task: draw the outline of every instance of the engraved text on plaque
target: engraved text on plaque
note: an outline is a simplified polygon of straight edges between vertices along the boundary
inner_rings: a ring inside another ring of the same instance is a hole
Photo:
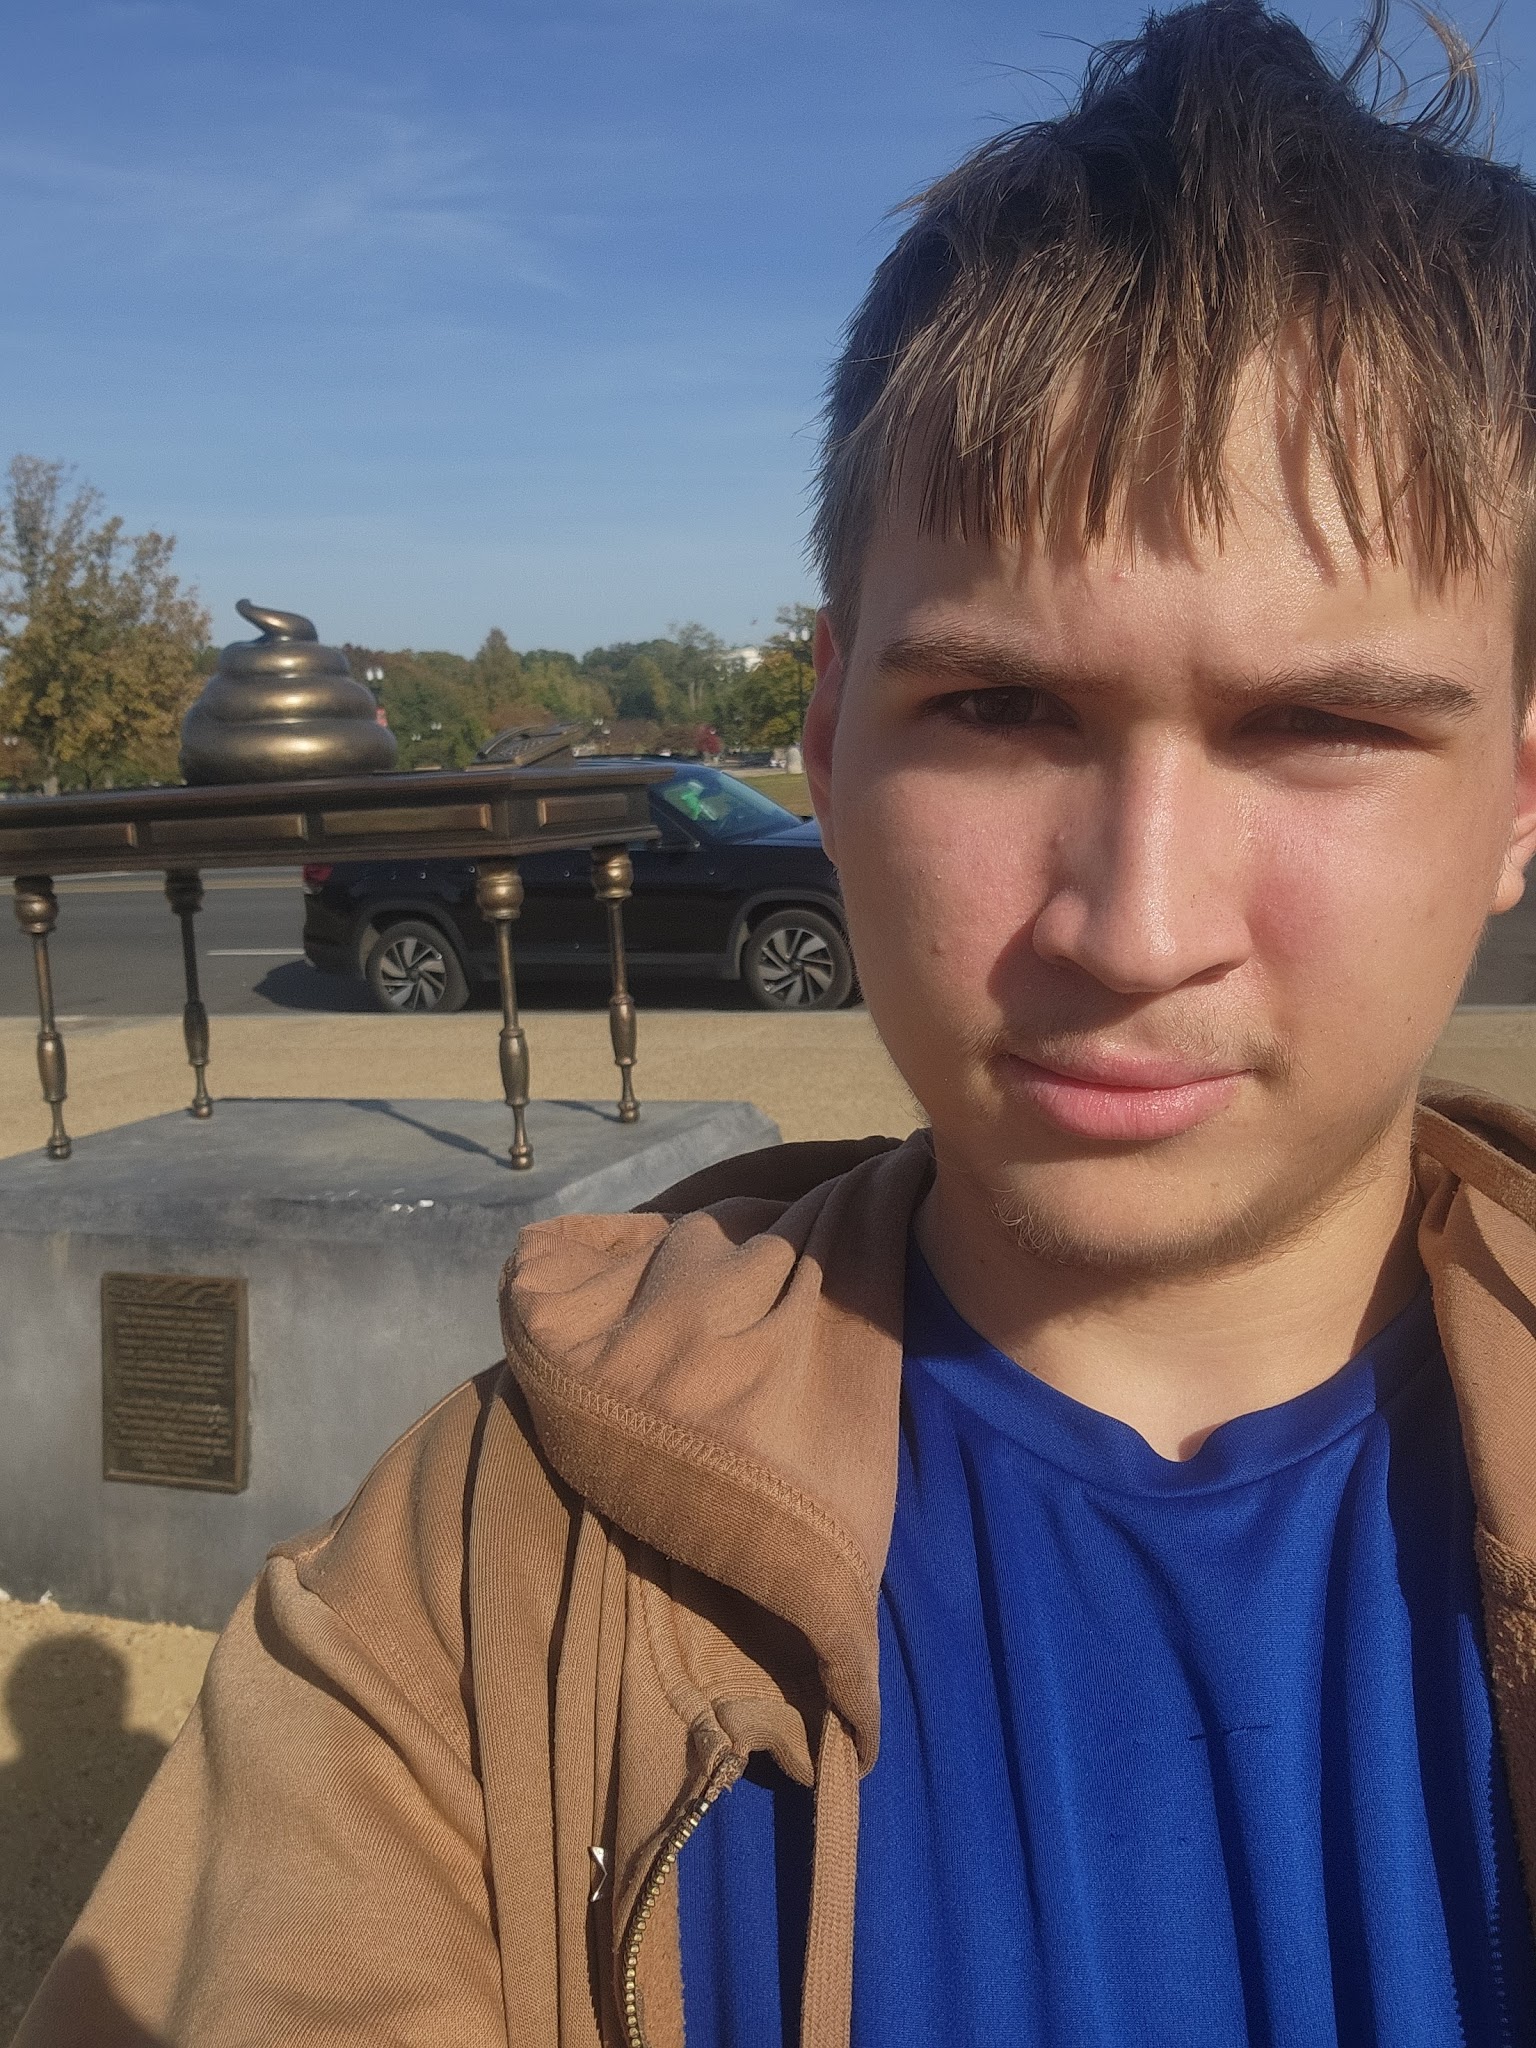
[[[247,1362],[245,1281],[239,1278],[123,1273],[107,1273],[102,1278],[103,1409],[103,1472],[106,1479],[232,1492],[246,1486]]]

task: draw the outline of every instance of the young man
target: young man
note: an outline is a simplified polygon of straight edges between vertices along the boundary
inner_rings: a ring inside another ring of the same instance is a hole
[[[1443,106],[1417,125],[1379,119],[1259,0],[1204,0],[1096,60],[1072,112],[993,143],[927,194],[857,317],[834,384],[818,534],[828,587],[806,754],[872,1014],[933,1127],[904,1145],[790,1147],[734,1162],[635,1216],[561,1219],[524,1233],[505,1280],[508,1365],[455,1394],[389,1454],[339,1521],[275,1554],[214,1655],[202,1699],[23,2028],[23,2044],[512,2043],[893,2048],[898,2043],[1438,2048],[1536,2040],[1530,1882],[1536,1855],[1536,1122],[1482,1101],[1414,1103],[1487,916],[1515,904],[1536,833],[1533,325],[1536,193],[1460,145],[1461,52]]]

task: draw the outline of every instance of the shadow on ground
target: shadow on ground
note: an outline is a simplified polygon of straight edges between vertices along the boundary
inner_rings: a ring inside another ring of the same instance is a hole
[[[164,1754],[166,1745],[155,1735],[126,1727],[127,1669],[119,1653],[86,1635],[55,1634],[33,1643],[12,1667],[3,1701],[19,1753],[0,1768],[0,2040],[9,2040],[48,1965],[62,1944]]]
[[[264,974],[251,992],[263,1002],[284,1010],[341,1013],[369,1013],[378,1008],[362,982],[322,972],[303,960],[284,962]],[[662,976],[636,970],[630,977],[639,1007],[728,1012],[755,1008],[743,983],[704,977]],[[520,1008],[530,1012],[555,1010],[606,1011],[610,992],[605,975],[549,977],[519,972],[518,995]],[[500,1007],[496,986],[487,984],[473,988],[468,1008],[492,1012]]]
[[[254,996],[281,1009],[338,1013],[366,1013],[376,1007],[365,984],[346,977],[321,972],[304,960],[290,960],[266,972],[251,990]]]

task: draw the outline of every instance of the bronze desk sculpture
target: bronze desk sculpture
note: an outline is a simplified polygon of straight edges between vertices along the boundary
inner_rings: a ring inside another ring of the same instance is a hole
[[[319,645],[316,626],[305,616],[255,605],[242,598],[235,609],[262,630],[259,639],[235,642],[224,648],[218,669],[183,720],[180,766],[187,784],[208,785],[386,771],[394,767],[398,748],[393,734],[379,722],[373,692],[352,677],[344,651]]]
[[[33,938],[40,1020],[38,1062],[44,1098],[53,1112],[48,1156],[65,1160],[72,1147],[63,1122],[67,1064],[54,1013],[47,941],[59,917],[53,876],[102,870],[163,871],[168,900],[181,925],[186,983],[184,1038],[197,1083],[190,1113],[204,1119],[214,1108],[204,1081],[209,1052],[208,1019],[200,997],[192,919],[202,903],[201,871],[399,854],[474,859],[479,908],[496,929],[503,1018],[499,1049],[503,1090],[513,1121],[512,1166],[532,1166],[524,1119],[529,1081],[527,1047],[518,1014],[510,930],[523,901],[516,857],[536,850],[584,848],[591,853],[595,892],[607,910],[613,978],[609,1028],[621,1078],[620,1119],[634,1122],[635,1009],[626,982],[621,913],[632,880],[627,845],[654,839],[646,789],[672,772],[668,764],[615,766],[582,762],[563,767],[479,766],[457,771],[276,780],[16,799],[0,805],[0,874],[15,877],[15,910],[21,929]]]

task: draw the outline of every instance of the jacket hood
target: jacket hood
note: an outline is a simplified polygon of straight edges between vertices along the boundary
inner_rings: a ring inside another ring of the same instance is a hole
[[[878,1746],[878,1592],[894,1513],[905,1259],[910,1220],[932,1177],[932,1144],[923,1130],[906,1140],[774,1147],[705,1170],[636,1214],[561,1217],[526,1228],[504,1276],[502,1304],[509,1363],[527,1398],[541,1446],[559,1475],[621,1529],[791,1622],[814,1646],[830,1702],[850,1726],[865,1769]],[[1423,1208],[1420,1242],[1461,1413],[1484,1526],[1515,1550],[1536,1549],[1536,1117],[1465,1090],[1427,1092],[1416,1115],[1414,1169]]]
[[[1512,1551],[1536,1558],[1536,1116],[1468,1090],[1436,1089],[1423,1096],[1415,1126],[1415,1171],[1424,1205],[1418,1246],[1433,1287],[1437,1321],[1456,1395],[1470,1474],[1483,1527]]]
[[[524,1230],[503,1282],[503,1321],[510,1367],[523,1388],[542,1447],[561,1477],[615,1523],[669,1557],[740,1592],[798,1628],[814,1647],[830,1701],[855,1734],[861,1763],[871,1762],[878,1739],[876,1604],[893,1509],[901,1347],[900,1317],[908,1222],[932,1170],[926,1132],[907,1141],[773,1148],[708,1169],[641,1214],[563,1217]]]

